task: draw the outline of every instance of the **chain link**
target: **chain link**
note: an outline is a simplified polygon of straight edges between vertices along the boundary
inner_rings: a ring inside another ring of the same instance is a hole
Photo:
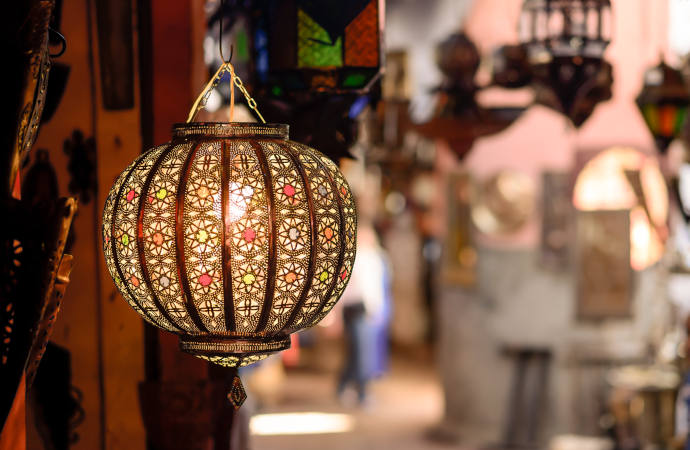
[[[241,79],[235,74],[233,66],[228,62],[224,62],[197,99],[188,117],[187,122],[191,122],[198,112],[199,110],[204,108],[212,90],[215,89],[220,82],[222,78],[223,73],[229,72],[232,78],[231,89],[234,89],[233,84],[236,85],[245,98],[248,106],[254,111],[262,123],[267,123],[259,111],[257,103],[251,96],[245,87]],[[231,107],[235,105],[233,100],[233,104]]]
[[[241,79],[235,73],[234,75],[234,69],[231,73],[233,74],[233,81],[245,98],[249,107],[255,112],[260,119],[261,119],[262,123],[266,123],[263,117],[259,111],[258,112],[258,107],[256,102],[251,96],[246,89]]]

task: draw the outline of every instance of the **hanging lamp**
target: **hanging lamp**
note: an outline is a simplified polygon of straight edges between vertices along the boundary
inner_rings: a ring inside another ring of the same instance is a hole
[[[611,0],[524,0],[520,24],[521,43],[526,49],[534,83],[539,88],[538,97],[541,102],[557,110],[571,119],[574,125],[579,126],[590,116],[597,104],[611,97],[610,88],[612,81],[610,64],[604,59],[604,53],[611,40]]]
[[[680,136],[685,123],[690,102],[690,93],[684,82],[680,71],[669,66],[662,60],[658,65],[646,71],[644,77],[644,85],[637,98],[636,102],[650,131],[654,137],[656,145],[660,153],[665,154],[672,141]]]
[[[341,95],[366,92],[380,76],[384,52],[382,39],[384,20],[385,2],[380,0],[321,1],[305,0],[288,1],[281,0],[259,0],[251,2],[254,42],[253,49],[256,74],[260,88],[275,99],[301,92],[320,92]]]
[[[102,235],[106,264],[116,286],[133,309],[152,325],[179,335],[181,350],[214,363],[234,368],[251,364],[290,346],[290,333],[315,325],[331,310],[347,286],[355,257],[356,221],[355,203],[350,188],[335,163],[313,148],[288,140],[288,125],[266,123],[228,60],[223,63],[192,106],[187,122],[173,125],[171,142],[150,149],[130,164],[115,181],[104,206]],[[210,91],[228,73],[231,85],[230,121],[226,123],[194,122]],[[262,123],[233,123],[235,85]],[[229,398],[239,408],[246,396],[239,379],[235,376]]]

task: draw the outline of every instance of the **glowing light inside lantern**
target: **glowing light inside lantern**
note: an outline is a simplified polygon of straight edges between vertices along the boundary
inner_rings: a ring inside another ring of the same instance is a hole
[[[229,214],[232,221],[237,221],[245,215],[249,201],[252,197],[254,190],[251,186],[243,186],[236,182],[230,182],[229,203]]]

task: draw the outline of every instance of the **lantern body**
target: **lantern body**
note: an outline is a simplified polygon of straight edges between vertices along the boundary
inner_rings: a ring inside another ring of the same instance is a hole
[[[287,126],[228,123],[191,123],[175,125],[171,142],[147,151],[132,163],[116,181],[105,203],[103,222],[103,241],[106,263],[120,292],[133,308],[149,323],[180,335],[180,348],[205,359],[228,366],[246,365],[289,346],[289,334],[317,323],[331,310],[347,285],[355,258],[356,215],[353,195],[336,165],[316,150],[287,140]]]
[[[575,126],[580,127],[592,113],[597,104],[611,97],[612,74],[610,64],[603,59],[605,51],[611,40],[611,25],[612,17],[610,0],[524,0],[520,25],[520,39],[527,52],[527,58],[532,70],[532,81],[543,89],[537,90],[537,100],[542,103],[559,111],[569,117]]]
[[[365,92],[380,75],[383,58],[382,45],[383,13],[386,9],[383,0],[328,1],[294,0],[259,0],[254,3],[254,59],[256,63],[256,82],[271,95],[281,98],[284,94],[305,91],[313,91],[343,94]]]
[[[665,153],[673,140],[680,136],[684,127],[690,102],[690,94],[684,82],[681,72],[669,66],[663,60],[660,64],[646,71],[643,88],[636,100],[637,104],[650,131],[654,137],[659,151]]]
[[[520,39],[527,47],[530,59],[543,63],[553,57],[574,56],[596,58],[601,58],[611,40],[611,0],[525,0],[522,7],[520,27]]]

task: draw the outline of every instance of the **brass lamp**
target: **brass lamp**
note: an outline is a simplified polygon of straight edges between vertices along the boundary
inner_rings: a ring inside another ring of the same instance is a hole
[[[683,129],[690,104],[690,93],[684,82],[680,71],[669,66],[663,60],[656,66],[651,68],[645,72],[643,88],[637,98],[636,102],[654,139],[658,149],[662,154],[666,152],[669,146],[675,138],[679,137]]]
[[[290,347],[289,333],[315,325],[331,310],[347,285],[355,258],[356,220],[355,204],[350,188],[336,165],[316,150],[289,140],[287,124],[232,123],[233,95],[230,123],[192,122],[207,94],[227,71],[233,84],[238,86],[257,115],[264,120],[228,61],[224,63],[199,97],[186,123],[174,125],[171,141],[143,153],[122,172],[110,192],[103,213],[103,246],[107,267],[124,299],[149,323],[179,335],[181,349],[205,360],[231,367],[243,366],[263,359],[271,353]],[[241,405],[243,391],[232,402]]]
[[[524,0],[520,25],[521,42],[526,49],[529,63],[532,69],[533,81],[537,88],[537,100],[569,117],[575,126],[580,126],[590,116],[597,104],[611,97],[612,78],[610,64],[604,59],[604,53],[611,40],[611,0]]]

